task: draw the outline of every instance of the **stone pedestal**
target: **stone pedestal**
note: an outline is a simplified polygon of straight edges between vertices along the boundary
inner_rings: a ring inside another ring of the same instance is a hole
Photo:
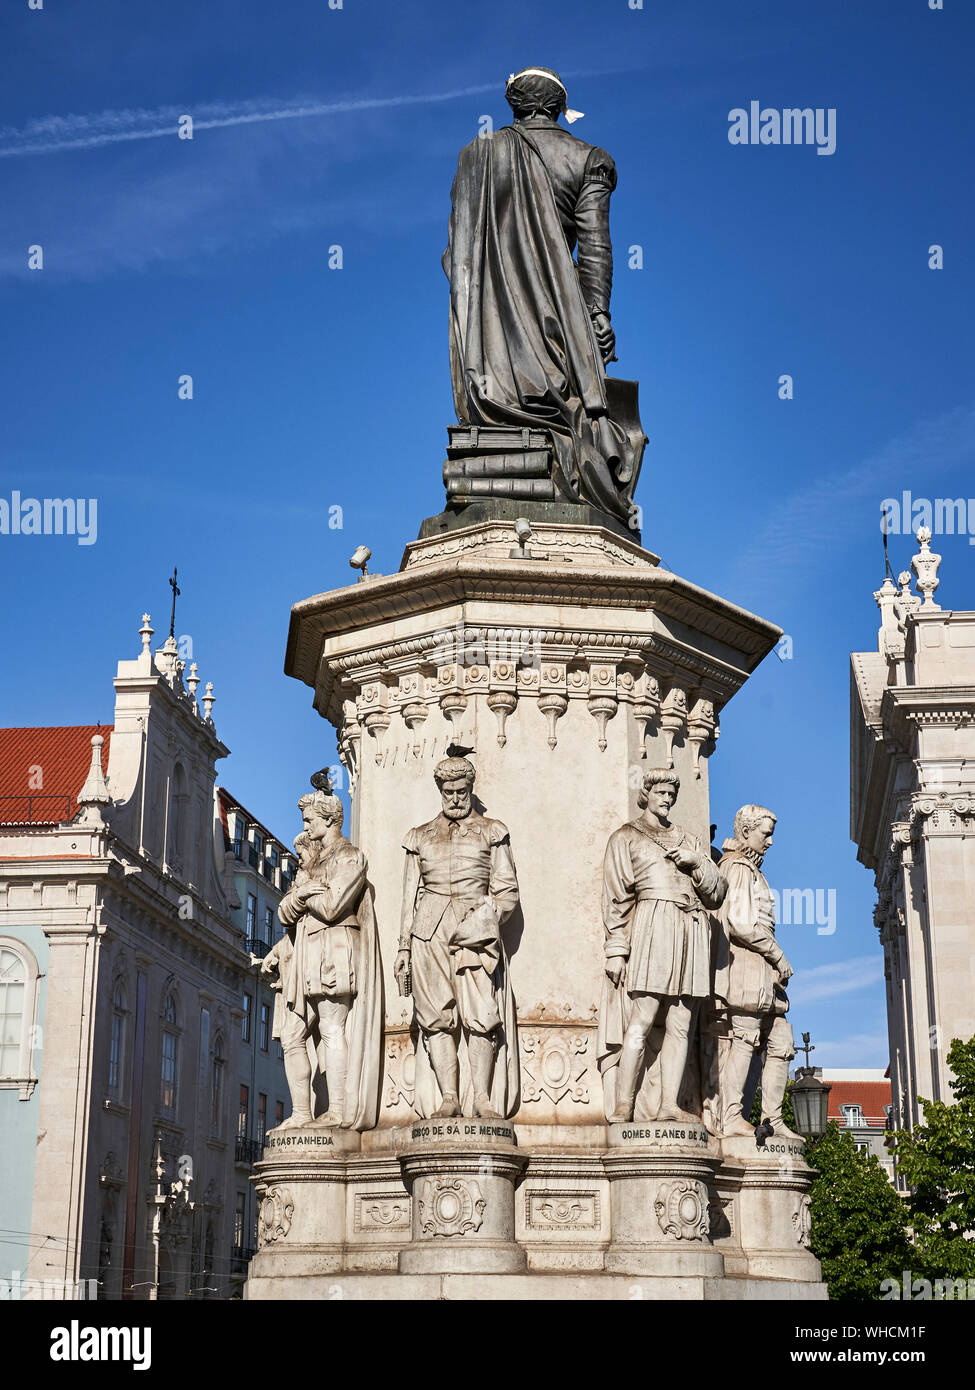
[[[526,1268],[525,1252],[515,1239],[514,1190],[528,1160],[516,1150],[513,1126],[507,1121],[458,1118],[444,1121],[422,1120],[411,1127],[409,1147],[399,1155],[404,1184],[412,1198],[411,1241],[399,1253],[398,1268],[404,1274],[518,1273]]]
[[[650,1275],[716,1277],[724,1273],[724,1259],[712,1245],[710,1233],[715,1174],[721,1159],[702,1124],[644,1122],[608,1125],[609,1148],[604,1158],[611,1200],[612,1239],[606,1251],[605,1269],[612,1272]]]
[[[819,1281],[820,1263],[810,1252],[810,1189],[814,1173],[804,1161],[804,1141],[772,1137],[762,1146],[746,1136],[721,1140],[722,1162],[716,1185],[720,1211],[715,1214],[716,1247],[724,1252],[728,1273],[751,1278]]]
[[[254,1181],[260,1201],[257,1252],[249,1268],[249,1279],[257,1281],[314,1272],[327,1273],[345,1268],[347,1160],[361,1149],[360,1135],[355,1131],[309,1125],[269,1131],[262,1160],[255,1165]]]

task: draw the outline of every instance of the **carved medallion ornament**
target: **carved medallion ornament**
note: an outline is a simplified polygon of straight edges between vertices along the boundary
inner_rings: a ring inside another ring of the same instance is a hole
[[[702,1240],[709,1234],[710,1218],[706,1188],[701,1183],[690,1180],[681,1180],[660,1186],[654,1208],[662,1232],[677,1239]]]
[[[259,1247],[272,1244],[280,1238],[286,1237],[291,1227],[294,1208],[293,1196],[287,1188],[270,1187],[266,1190],[261,1204],[259,1220]]]
[[[428,1178],[419,1179],[416,1185],[415,1197],[420,1220],[420,1230],[423,1235],[450,1237],[478,1231],[482,1223],[486,1203],[476,1182],[457,1177],[445,1178]]]
[[[804,1195],[800,1198],[797,1210],[793,1213],[792,1221],[796,1234],[797,1242],[806,1249],[811,1248],[811,1200],[808,1195]]]
[[[590,1033],[577,1031],[546,1030],[521,1034],[523,1061],[522,1100],[524,1104],[539,1102],[544,1096],[555,1106],[567,1098],[571,1101],[588,1104],[590,1099],[588,1080],[588,1053]]]

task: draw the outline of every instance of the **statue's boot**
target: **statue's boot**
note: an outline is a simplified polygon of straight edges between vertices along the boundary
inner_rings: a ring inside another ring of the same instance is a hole
[[[289,1129],[309,1124],[312,1118],[310,1104],[311,1066],[304,1044],[299,1048],[284,1049],[284,1067],[292,1102],[292,1115],[282,1122],[281,1128]]]
[[[433,1112],[432,1118],[454,1118],[461,1114],[459,1099],[459,1068],[455,1041],[451,1035],[446,1033],[432,1033],[427,1036],[427,1046],[431,1063],[442,1097],[441,1105]]]
[[[798,1140],[802,1137],[790,1130],[784,1123],[782,1109],[789,1072],[789,1059],[776,1056],[766,1055],[763,1067],[761,1082],[763,1120],[770,1124],[776,1137]]]
[[[328,1099],[328,1110],[313,1122],[316,1126],[327,1127],[339,1127],[343,1124],[345,1094],[348,1064],[348,1052],[343,1040],[342,1046],[323,1047],[324,1061],[323,1068],[326,1080]]]
[[[474,1095],[474,1111],[477,1116],[484,1118],[501,1118],[499,1112],[492,1106],[490,1094],[495,1053],[493,1036],[471,1033],[468,1038],[468,1052]]]
[[[668,1033],[664,1039],[660,1054],[661,1103],[655,1120],[702,1125],[701,1117],[681,1109],[678,1104],[678,1094],[683,1080],[687,1057],[687,1037],[674,1038]]]
[[[646,1043],[644,1038],[627,1030],[621,1050],[616,1087],[616,1102],[613,1112],[608,1118],[608,1123],[629,1123],[633,1118],[637,1080],[640,1066],[643,1060]]]
[[[732,1041],[719,1082],[722,1105],[722,1134],[727,1137],[738,1136],[754,1138],[755,1128],[743,1114],[743,1095],[754,1053],[752,1046],[742,1039],[735,1037]]]

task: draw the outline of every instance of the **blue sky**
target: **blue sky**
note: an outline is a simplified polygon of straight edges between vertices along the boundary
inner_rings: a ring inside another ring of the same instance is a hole
[[[115,660],[136,655],[143,609],[165,635],[173,563],[184,587],[176,625],[215,690],[217,730],[233,752],[219,777],[286,839],[310,767],[336,761],[331,729],[311,710],[311,692],[282,675],[290,603],[349,581],[348,555],[365,541],[379,571],[392,572],[423,517],[441,510],[444,428],[452,420],[446,350],[447,290],[440,266],[456,154],[485,114],[504,123],[503,78],[528,63],[557,67],[585,118],[574,131],[612,152],[620,174],[612,210],[619,375],[638,379],[649,448],[639,489],[646,544],[679,573],[779,623],[793,638],[793,660],[769,659],[726,711],[712,773],[713,816],[725,836],[736,804],[756,797],[782,817],[768,867],[774,884],[836,891],[836,932],[780,928],[795,970],[793,1026],[813,1033],[823,1065],[886,1065],[881,955],[872,923],[873,885],[848,839],[848,651],[873,646],[882,563],[878,510],[884,496],[967,496],[975,437],[972,332],[971,56],[975,18],[964,0],[932,13],[926,0],[825,0],[814,6],[691,0],[630,10],[626,0],[523,0],[480,6],[279,0],[272,6],[227,0],[134,7],[119,0],[28,8],[25,0],[3,16],[4,127],[0,132],[0,306],[5,326],[1,495],[97,497],[98,541],[0,535],[3,652],[1,724],[109,722]],[[837,149],[730,145],[728,111],[749,105],[836,108]],[[975,607],[975,553],[965,537],[943,537],[940,602]],[[908,537],[892,539],[892,562],[900,570],[916,548]],[[182,113],[197,124],[191,142],[175,136]],[[44,270],[26,268],[30,245],[44,247]],[[932,243],[944,245],[944,270],[927,268]],[[194,400],[178,400],[178,377],[193,376]],[[795,399],[779,400],[778,378],[793,375]],[[328,246],[343,246],[343,269],[328,270]],[[643,270],[626,268],[630,245],[643,247]],[[329,507],[343,507],[343,530],[329,529]]]

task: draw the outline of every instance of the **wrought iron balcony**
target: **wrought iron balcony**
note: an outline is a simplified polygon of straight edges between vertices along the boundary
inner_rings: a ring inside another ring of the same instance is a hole
[[[262,1141],[237,1137],[235,1144],[235,1163],[244,1164],[252,1164],[262,1158],[263,1146]]]
[[[246,1274],[247,1266],[255,1252],[253,1248],[236,1245],[232,1245],[231,1250],[231,1276]]]
[[[245,937],[245,949],[252,955],[262,958],[267,955],[270,950],[270,943],[258,937],[250,936]]]

